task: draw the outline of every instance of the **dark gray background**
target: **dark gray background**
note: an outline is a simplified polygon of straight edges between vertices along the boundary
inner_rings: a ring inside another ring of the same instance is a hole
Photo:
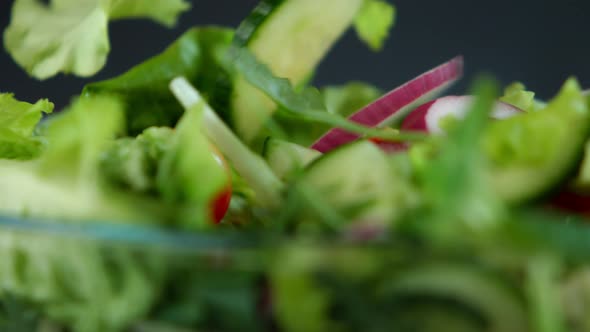
[[[568,75],[576,75],[585,87],[590,87],[590,0],[539,1],[531,0],[503,0],[487,1],[465,0],[394,0],[398,10],[398,21],[382,53],[372,53],[358,41],[352,31],[341,40],[321,65],[316,80],[317,85],[341,83],[351,80],[368,81],[384,89],[389,89],[458,54],[464,54],[467,67],[467,76],[452,92],[459,93],[465,89],[476,73],[485,72],[492,73],[503,83],[519,80],[524,82],[542,97],[551,97]],[[112,50],[106,67],[93,80],[107,78],[120,73],[149,56],[158,52],[190,26],[204,24],[236,26],[256,4],[257,0],[193,0],[193,9],[182,16],[177,27],[171,31],[148,21],[125,21],[113,22],[110,27],[111,45]],[[84,83],[90,80],[62,76],[41,82],[30,79],[3,50],[0,54],[0,91],[15,92],[20,99],[32,101],[42,97],[49,97],[60,107],[66,104],[72,95],[79,93]],[[0,28],[4,29],[8,23],[12,1],[0,0]]]

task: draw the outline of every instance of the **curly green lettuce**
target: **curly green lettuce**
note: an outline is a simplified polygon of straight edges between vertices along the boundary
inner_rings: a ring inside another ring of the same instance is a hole
[[[59,73],[70,73],[85,77],[93,75],[105,65],[110,48],[108,33],[108,22],[115,19],[145,17],[165,25],[170,26],[174,24],[178,15],[191,6],[184,0],[161,1],[153,0],[52,0],[48,5],[38,0],[16,0],[12,9],[11,23],[3,34],[5,47],[15,61],[32,76],[41,80],[49,78]]]
[[[35,134],[35,128],[44,115],[53,112],[54,105],[46,99],[42,99],[33,104],[16,100],[12,94],[6,93],[0,93],[0,159],[18,159],[23,160],[32,158],[38,155],[41,151],[43,143],[42,139]]]
[[[159,292],[166,274],[165,261],[153,253],[143,257],[121,248],[106,248],[90,241],[57,238],[4,231],[0,233],[0,253],[3,258],[0,263],[0,299],[5,299],[9,294],[36,304],[42,311],[44,317],[69,326],[73,332],[118,332],[145,316],[159,296]]]

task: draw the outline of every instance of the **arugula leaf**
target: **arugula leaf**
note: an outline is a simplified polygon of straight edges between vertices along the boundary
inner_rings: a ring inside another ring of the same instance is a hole
[[[254,54],[247,49],[233,47],[231,51],[232,59],[236,70],[251,84],[265,93],[279,105],[278,111],[285,115],[304,121],[323,124],[372,137],[392,140],[397,139],[405,140],[422,139],[424,135],[409,133],[401,133],[397,130],[369,128],[346,119],[339,115],[327,112],[322,95],[315,87],[304,87],[299,91],[295,89],[288,79],[275,76],[269,67],[259,61]]]
[[[327,112],[338,115],[343,117],[347,117],[381,96],[381,92],[375,87],[366,83],[356,82],[351,82],[340,86],[328,86],[324,87],[320,90]],[[272,121],[274,122],[267,123],[268,136],[278,137],[303,146],[309,146],[331,127],[325,124],[305,121],[295,117],[286,115],[284,111],[280,110],[274,114]]]
[[[105,94],[113,94],[122,99],[127,122],[128,133],[133,135],[140,133],[145,129],[152,126],[174,126],[183,113],[182,107],[178,104],[168,88],[169,81],[178,76],[184,76],[201,91],[208,102],[216,110],[220,111],[221,115],[227,119],[229,96],[231,91],[230,76],[222,67],[223,57],[233,37],[232,29],[213,27],[189,29],[165,50],[161,53],[132,68],[122,75],[107,80],[89,84],[84,88],[83,95],[90,96]]]
[[[135,17],[148,17],[167,25],[172,25],[177,15],[190,7],[184,0],[161,1],[155,0],[53,0],[47,5],[38,0],[16,0],[13,6],[11,23],[4,33],[4,45],[16,62],[35,78],[43,80],[62,72],[86,77],[95,74],[104,66],[110,47],[108,37],[108,19]]]
[[[364,0],[363,6],[357,15],[354,22],[354,26],[359,37],[363,41],[373,50],[376,51],[380,50],[388,36],[389,31],[395,22],[396,12],[395,7],[383,0]]]
[[[34,134],[35,129],[44,114],[52,113],[54,106],[52,103],[45,99],[40,100],[34,104],[17,101],[12,94],[4,93],[0,93],[0,159],[30,159],[36,157],[41,151],[43,143],[41,138]]]

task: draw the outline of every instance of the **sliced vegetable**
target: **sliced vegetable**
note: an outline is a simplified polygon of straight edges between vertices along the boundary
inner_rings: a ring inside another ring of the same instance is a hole
[[[284,180],[291,179],[306,166],[321,155],[321,153],[290,142],[283,141],[269,137],[265,142],[262,155],[265,159],[275,174],[280,178]]]
[[[523,203],[539,197],[559,188],[561,183],[567,179],[577,168],[583,155],[586,142],[590,133],[590,114],[586,101],[576,80],[569,79],[559,93],[544,109],[492,123],[486,132],[483,143],[486,154],[492,164],[492,168],[489,177],[489,185],[505,200],[513,204]]]
[[[220,223],[223,218],[228,210],[231,201],[232,195],[232,191],[231,170],[228,164],[223,156],[216,148],[212,147],[212,151],[214,158],[218,163],[219,165],[223,167],[226,172],[228,178],[222,190],[217,193],[209,203],[209,213],[212,220],[216,223]]]
[[[178,205],[181,224],[187,228],[203,228],[208,226],[213,218],[210,205],[224,192],[231,181],[230,175],[211,150],[210,142],[203,129],[206,122],[206,111],[203,103],[196,107],[188,108],[176,128],[171,144],[164,153],[160,162],[156,180],[157,187],[164,201]]]
[[[444,127],[452,125],[454,121],[458,121],[464,118],[466,113],[470,110],[470,106],[473,102],[473,97],[469,96],[446,96],[427,103],[419,107],[410,113],[403,121],[401,127],[402,130],[409,130],[424,131],[435,134],[440,134],[444,133],[449,129]],[[493,109],[490,114],[490,118],[502,120],[524,112],[523,111],[509,104],[502,102],[496,102]]]
[[[301,0],[297,1],[281,0],[263,0],[237,29],[234,44],[238,47],[246,47],[263,63],[267,65],[274,74],[285,78],[298,85],[307,79],[334,43],[353,22],[364,0],[348,0],[344,6],[341,0]],[[251,141],[256,136],[276,107],[272,100],[252,85],[240,75],[236,80],[231,103],[233,111],[232,120],[237,133],[247,141]]]
[[[259,204],[269,207],[276,207],[279,205],[282,187],[281,183],[261,157],[250,151],[246,145],[242,143],[209,106],[205,103],[197,90],[184,78],[176,78],[170,83],[170,88],[183,107],[188,110],[192,108],[203,108],[204,115],[203,126],[198,126],[195,128],[203,128],[204,132],[210,139],[230,161],[238,172],[248,183],[252,187],[256,194],[256,199]],[[194,169],[189,171],[194,173]]]
[[[414,198],[414,194],[406,179],[402,174],[374,144],[364,141],[360,141],[340,148],[319,158],[310,164],[300,177],[296,181],[295,186],[302,195],[306,195],[328,210],[332,210],[335,216],[342,215],[349,222],[355,220],[361,220],[374,222],[378,224],[388,224],[394,221],[410,206]],[[307,217],[313,219],[317,217],[313,215]]]
[[[406,116],[414,107],[431,99],[448,87],[462,76],[463,68],[463,61],[461,57],[457,57],[425,73],[397,88],[391,91],[379,99],[350,116],[349,119],[354,122],[370,127],[384,126],[390,125]],[[313,148],[321,152],[326,152],[331,150],[338,146],[352,141],[358,138],[359,136],[339,128],[335,128],[329,131],[312,145]]]

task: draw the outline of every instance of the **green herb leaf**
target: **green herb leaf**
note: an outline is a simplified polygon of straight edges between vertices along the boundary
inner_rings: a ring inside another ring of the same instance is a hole
[[[286,116],[290,116],[305,121],[325,124],[334,127],[338,127],[356,133],[378,138],[389,139],[422,139],[423,135],[419,134],[401,133],[395,130],[384,130],[368,128],[348,120],[339,115],[327,112],[322,95],[318,90],[312,87],[306,87],[298,91],[294,88],[288,79],[278,77],[273,74],[268,66],[262,63],[246,48],[232,48],[233,62],[238,72],[250,83],[265,93],[281,106],[278,110],[285,113]]]
[[[443,236],[450,236],[461,229],[465,229],[477,232],[488,229],[496,224],[503,211],[497,196],[491,191],[487,183],[485,159],[480,144],[484,130],[488,124],[488,119],[497,95],[497,89],[494,81],[481,79],[477,81],[473,89],[476,98],[464,121],[453,130],[446,141],[442,145],[435,158],[426,166],[421,174],[425,199],[431,205],[434,221],[426,227],[434,234]]]
[[[381,49],[389,34],[389,31],[394,24],[396,13],[395,7],[383,0],[364,0],[363,6],[361,8],[355,19],[354,24],[357,34],[361,40],[365,42],[372,50],[377,51]]]

